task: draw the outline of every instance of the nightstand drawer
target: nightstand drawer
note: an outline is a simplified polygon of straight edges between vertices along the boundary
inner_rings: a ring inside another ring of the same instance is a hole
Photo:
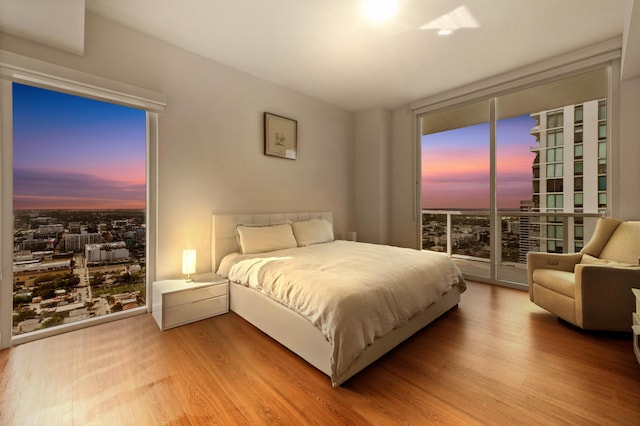
[[[189,304],[197,301],[216,297],[226,295],[228,291],[227,284],[226,282],[222,284],[202,287],[169,293],[164,295],[164,303],[165,309],[185,304]]]
[[[162,331],[167,329],[228,312],[229,308],[229,293],[228,280],[214,274],[205,277],[210,281],[194,282],[187,282],[183,280],[165,280],[153,282],[153,317]]]
[[[164,312],[164,329],[174,327],[191,322],[228,312],[228,298],[225,293],[224,296],[205,299],[190,303],[186,303],[171,307],[167,307]]]

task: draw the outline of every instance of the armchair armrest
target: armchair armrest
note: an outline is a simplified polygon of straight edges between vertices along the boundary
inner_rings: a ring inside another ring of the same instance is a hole
[[[548,269],[559,270],[569,272],[573,272],[576,264],[580,262],[582,255],[581,253],[557,254],[553,253],[529,252],[527,255],[527,268],[529,291],[531,300],[533,301],[533,271],[536,269]]]
[[[529,252],[527,255],[527,263],[528,269],[549,269],[560,270],[569,272],[573,272],[576,264],[580,262],[582,255],[581,253],[557,254],[553,253]]]
[[[575,278],[576,292],[575,296],[576,308],[576,317],[583,328],[594,330],[608,330],[629,332],[632,322],[632,313],[635,307],[635,299],[630,296],[632,288],[640,288],[640,266],[622,266],[588,265],[579,264],[575,269]]]

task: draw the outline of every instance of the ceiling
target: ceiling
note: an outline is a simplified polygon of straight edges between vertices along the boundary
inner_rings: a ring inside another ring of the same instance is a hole
[[[398,13],[386,23],[370,23],[361,12],[362,0],[86,0],[86,10],[260,78],[352,111],[403,106],[414,101],[622,35],[634,0],[400,0]],[[447,36],[438,35],[438,27],[460,27]]]

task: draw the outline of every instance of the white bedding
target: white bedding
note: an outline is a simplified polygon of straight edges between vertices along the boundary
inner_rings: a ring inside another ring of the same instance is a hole
[[[342,376],[375,339],[404,324],[437,300],[454,286],[459,286],[462,293],[466,287],[462,275],[450,258],[440,253],[346,241],[334,241],[326,243],[249,255],[231,254],[222,261],[218,273],[237,283],[254,288],[302,315],[318,328],[332,345],[331,369],[334,382],[341,382]]]

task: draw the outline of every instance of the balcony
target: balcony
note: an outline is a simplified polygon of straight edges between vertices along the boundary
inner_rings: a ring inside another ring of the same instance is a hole
[[[533,135],[539,134],[542,130],[542,126],[538,125],[530,129],[530,134]]]
[[[599,214],[569,213],[543,213],[527,211],[498,211],[495,222],[500,225],[498,231],[492,231],[489,210],[422,210],[422,249],[443,252],[452,258],[466,277],[490,282],[509,283],[521,286],[527,284],[526,256],[528,251],[560,252],[569,253],[578,251],[583,244],[591,238]],[[580,224],[583,237],[575,237],[575,224]]]

